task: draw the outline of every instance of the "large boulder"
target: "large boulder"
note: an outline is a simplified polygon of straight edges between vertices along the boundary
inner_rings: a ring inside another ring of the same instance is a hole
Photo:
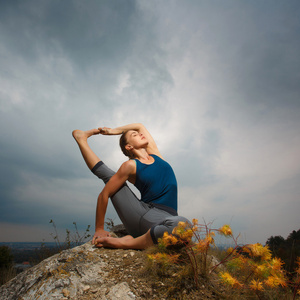
[[[141,261],[144,255],[141,251],[97,248],[89,242],[72,249],[66,250],[47,259],[32,268],[21,273],[13,279],[4,285],[0,287],[0,298],[3,300],[12,300],[21,299],[25,300],[46,299],[118,299],[130,300],[140,298],[138,295],[141,291],[137,288],[132,287],[130,279],[130,273],[136,272],[136,267],[141,265]],[[122,275],[120,278],[120,271]]]

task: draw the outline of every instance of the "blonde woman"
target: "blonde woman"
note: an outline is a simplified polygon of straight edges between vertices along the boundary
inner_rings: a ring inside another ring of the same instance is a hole
[[[128,249],[144,249],[156,243],[166,230],[170,234],[180,221],[187,222],[186,218],[178,216],[177,211],[177,183],[175,175],[170,165],[165,161],[160,153],[154,140],[145,127],[139,123],[113,128],[102,127],[86,131],[77,130],[73,131],[73,135],[81,151],[83,157],[90,170],[97,176],[104,181],[105,186],[99,195],[96,210],[96,216],[95,233],[92,242],[98,247],[106,247]],[[120,146],[122,151],[130,159],[123,163],[116,173],[107,167],[92,150],[88,144],[88,138],[98,134],[107,135],[121,135],[120,140]],[[104,221],[109,197],[111,198],[113,205],[125,227],[130,235],[120,238],[111,237],[109,233],[104,228]],[[141,193],[141,199],[139,200],[125,182],[128,181],[135,185]]]

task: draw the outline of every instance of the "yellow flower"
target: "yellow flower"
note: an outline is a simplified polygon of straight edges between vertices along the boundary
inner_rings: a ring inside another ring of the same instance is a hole
[[[234,287],[238,288],[242,286],[238,281],[238,280],[233,277],[227,272],[221,272],[220,275],[224,283],[225,283],[233,287]]]
[[[275,270],[281,270],[283,263],[281,259],[276,257],[271,260],[272,269]]]
[[[215,236],[215,233],[213,232],[209,232],[211,233],[207,234],[204,240],[207,244],[208,245],[213,244],[214,246],[214,240],[213,236]]]
[[[185,228],[186,226],[186,222],[180,221],[182,222],[178,222],[178,226],[181,227]]]
[[[250,288],[254,290],[261,291],[264,289],[262,284],[263,283],[258,280],[252,280],[250,286]]]
[[[271,253],[268,247],[269,246],[263,246],[259,243],[255,243],[257,244],[252,244],[248,245],[249,250],[250,248],[250,253],[248,253],[254,257],[260,257],[262,260],[267,261],[268,261],[272,258]]]
[[[179,222],[177,226],[173,229],[172,234],[176,236],[177,236],[178,240],[182,242],[190,242],[194,233],[194,231],[195,229],[191,227],[191,225],[186,222]]]
[[[203,252],[208,249],[209,244],[203,240],[201,240],[196,244],[195,249],[195,250],[199,252]]]
[[[171,237],[169,239],[171,244],[174,245],[178,243],[179,242],[177,238],[173,235],[168,236]]]
[[[233,248],[231,247],[229,247],[226,252],[229,254],[231,254],[233,252]]]
[[[268,272],[269,270],[267,266],[263,264],[259,265],[256,265],[255,273],[259,275],[260,276],[262,276]]]
[[[184,233],[185,229],[185,222],[179,222],[178,225],[179,226],[177,226],[173,229],[172,234],[180,236]]]
[[[158,263],[166,266],[170,264],[174,264],[178,262],[179,254],[171,254],[161,253],[157,253],[155,254],[149,254],[147,255],[150,262],[155,263],[153,262]]]
[[[225,236],[232,236],[232,231],[229,225],[225,224],[227,225],[223,225],[219,230],[219,233]]]
[[[191,229],[193,232],[193,233],[198,231],[198,225],[197,227],[196,225],[191,228]]]
[[[168,234],[168,232],[165,232],[162,238],[162,241],[165,246],[174,245],[178,243],[179,242],[178,238],[177,238],[173,235]]]
[[[186,240],[190,240],[192,238],[193,234],[193,230],[191,229],[187,229],[184,233],[182,237],[183,238]]]
[[[279,286],[280,284],[282,287],[286,287],[287,285],[286,281],[283,277],[277,276],[269,276],[267,280],[265,280],[265,284],[272,288],[275,288]]]
[[[282,277],[275,277],[276,281],[277,284],[283,287],[286,287],[287,285],[287,284],[286,280]]]
[[[233,247],[229,247],[226,252],[228,253],[226,254],[230,254],[233,256],[231,257],[238,255],[237,250],[232,248]]]
[[[273,276],[269,276],[267,280],[265,280],[265,284],[271,288],[273,288],[277,287],[277,284],[275,278]]]

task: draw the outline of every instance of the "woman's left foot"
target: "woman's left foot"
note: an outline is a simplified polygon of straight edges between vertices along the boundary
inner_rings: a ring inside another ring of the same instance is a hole
[[[102,237],[97,239],[97,244],[94,246],[99,247],[116,248],[122,249],[124,245],[119,241],[122,239],[111,237]]]

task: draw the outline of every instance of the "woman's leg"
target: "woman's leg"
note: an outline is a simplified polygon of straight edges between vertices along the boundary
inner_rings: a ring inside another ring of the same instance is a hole
[[[191,227],[192,226],[191,222],[187,219],[185,217],[179,216],[170,216],[156,225],[152,227],[151,228],[150,232],[152,239],[153,243],[156,244],[158,243],[158,239],[162,237],[166,231],[168,234],[172,234],[173,230],[178,224],[180,222],[188,223]]]
[[[98,157],[92,150],[89,146],[87,141],[89,137],[94,136],[92,135],[97,135],[101,132],[97,129],[86,130],[88,131],[74,130],[72,134],[78,145],[85,161],[90,170],[101,160]]]
[[[112,203],[119,217],[129,234],[135,237],[140,236],[147,232],[151,226],[145,229],[141,227],[140,221],[143,216],[151,209],[147,204],[139,200],[127,184],[125,184],[111,197]],[[116,173],[109,168],[101,161],[93,167],[91,171],[106,184],[109,180],[109,179]]]

